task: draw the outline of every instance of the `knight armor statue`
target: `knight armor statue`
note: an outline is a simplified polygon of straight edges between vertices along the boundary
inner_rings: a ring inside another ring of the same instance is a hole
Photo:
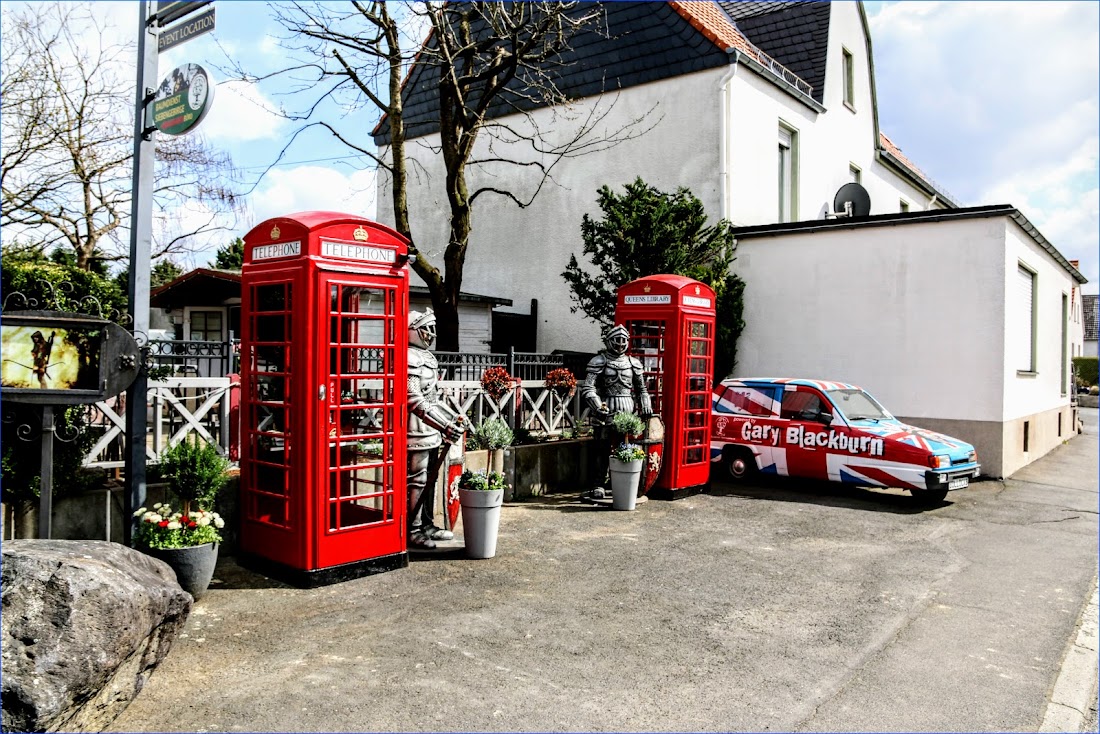
[[[602,482],[606,476],[608,459],[611,450],[612,430],[608,424],[618,412],[638,413],[642,418],[652,414],[651,398],[646,389],[643,366],[639,359],[626,355],[630,335],[623,325],[615,325],[604,333],[605,348],[589,361],[586,371],[586,378],[580,389],[581,397],[589,407],[593,416],[600,425],[597,429],[596,470],[597,482]],[[608,490],[598,486],[592,490],[591,496],[599,500],[609,495]]]
[[[604,333],[605,349],[600,351],[587,365],[586,378],[580,390],[581,396],[600,423],[608,423],[617,412],[636,412],[642,416],[652,415],[651,400],[645,386],[643,365],[638,359],[625,355],[629,341],[629,334],[623,325],[615,325]]]
[[[408,380],[408,406],[409,416],[407,436],[408,478],[408,545],[422,548],[436,548],[436,541],[453,539],[453,533],[434,525],[435,480],[438,469],[438,454],[444,441],[454,443],[462,440],[465,429],[464,417],[456,413],[439,400],[438,365],[435,356],[428,350],[435,339],[435,317],[431,309],[423,313],[411,310],[409,316]]]

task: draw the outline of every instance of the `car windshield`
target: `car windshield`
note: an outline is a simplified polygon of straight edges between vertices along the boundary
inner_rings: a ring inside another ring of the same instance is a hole
[[[858,420],[869,419],[873,420],[892,419],[891,415],[868,394],[859,389],[838,389],[829,391],[827,393],[834,406],[849,420]]]

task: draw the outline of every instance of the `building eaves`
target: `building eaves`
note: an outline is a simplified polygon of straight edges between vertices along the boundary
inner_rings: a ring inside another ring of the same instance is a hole
[[[912,223],[925,223],[1006,216],[1013,220],[1033,241],[1045,250],[1080,284],[1088,283],[1088,279],[1064,257],[1020,211],[1011,205],[991,205],[977,207],[909,212],[899,212],[861,217],[850,217],[748,226],[733,228],[732,232],[737,239],[753,239],[796,233],[902,225]]]
[[[756,71],[765,70],[782,82],[780,86],[789,86],[795,93],[796,97],[803,96],[816,102],[813,86],[753,43],[741,32],[720,3],[703,0],[674,0],[667,4],[685,19],[705,37],[726,53],[735,52],[735,58],[742,56],[755,63],[748,65]]]

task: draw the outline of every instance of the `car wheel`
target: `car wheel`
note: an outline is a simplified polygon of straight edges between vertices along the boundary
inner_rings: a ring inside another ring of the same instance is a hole
[[[751,451],[744,449],[728,451],[725,461],[729,475],[733,480],[739,482],[744,481],[756,474],[758,470],[755,458]]]
[[[949,490],[945,489],[929,490],[913,490],[912,493],[915,500],[921,504],[928,505],[937,504],[943,502],[947,496]]]

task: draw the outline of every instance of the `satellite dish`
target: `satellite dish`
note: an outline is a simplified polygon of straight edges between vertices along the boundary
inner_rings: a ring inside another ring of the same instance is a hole
[[[833,204],[834,216],[839,217],[860,217],[869,215],[871,206],[870,197],[866,189],[857,183],[851,182],[843,185],[836,193]]]

